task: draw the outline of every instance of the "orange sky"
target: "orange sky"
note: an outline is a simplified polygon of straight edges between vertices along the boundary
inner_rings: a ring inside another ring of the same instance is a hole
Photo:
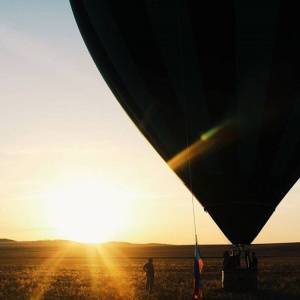
[[[135,127],[114,98],[98,72],[83,42],[67,1],[3,1],[1,10],[0,41],[1,56],[0,123],[1,148],[0,153],[0,237],[21,240],[54,239],[64,238],[82,241],[100,241],[117,240],[141,243],[155,242],[177,244],[193,244],[194,233],[191,195]],[[282,242],[300,242],[299,204],[300,188],[299,182],[281,203],[268,223],[254,242],[259,243]],[[196,200],[195,205],[197,232],[200,243],[209,244],[229,243],[208,215]]]

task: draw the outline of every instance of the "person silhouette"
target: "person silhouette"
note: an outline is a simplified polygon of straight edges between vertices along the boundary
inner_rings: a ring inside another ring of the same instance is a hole
[[[223,270],[231,270],[235,269],[235,264],[234,257],[232,256],[230,256],[229,251],[225,251],[223,254]]]
[[[143,269],[146,273],[146,291],[150,294],[154,293],[153,292],[154,284],[154,276],[155,272],[153,263],[153,259],[151,258],[149,258],[147,263],[143,266]]]
[[[255,252],[252,252],[251,262],[250,265],[250,269],[255,270],[259,269],[258,268],[258,262],[257,258],[255,254]]]

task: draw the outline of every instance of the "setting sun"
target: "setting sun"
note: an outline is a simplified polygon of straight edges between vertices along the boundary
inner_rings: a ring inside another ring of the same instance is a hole
[[[82,242],[96,243],[97,242],[104,242],[113,239],[115,234],[126,225],[126,219],[130,217],[130,209],[126,200],[126,193],[117,186],[108,183],[95,180],[78,180],[59,187],[50,191],[43,195],[43,199],[45,203],[45,213],[49,223],[57,232],[62,238]]]

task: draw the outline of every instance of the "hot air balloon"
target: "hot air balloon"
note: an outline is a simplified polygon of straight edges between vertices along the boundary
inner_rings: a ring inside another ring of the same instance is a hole
[[[71,0],[71,6],[82,36],[95,63],[114,95],[126,112],[153,147],[169,165],[210,215],[232,244],[251,244],[271,216],[276,207],[298,179],[300,175],[300,20],[294,1],[241,1],[151,0],[138,1],[90,0]]]

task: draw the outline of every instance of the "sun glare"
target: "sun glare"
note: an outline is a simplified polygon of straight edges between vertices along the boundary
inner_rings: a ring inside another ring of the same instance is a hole
[[[43,195],[46,213],[46,217],[50,226],[64,239],[68,239],[81,242],[93,243],[104,242],[114,239],[116,234],[127,225],[126,222],[130,218],[131,210],[126,192],[122,191],[116,186],[106,182],[86,180],[79,180],[52,190]]]

